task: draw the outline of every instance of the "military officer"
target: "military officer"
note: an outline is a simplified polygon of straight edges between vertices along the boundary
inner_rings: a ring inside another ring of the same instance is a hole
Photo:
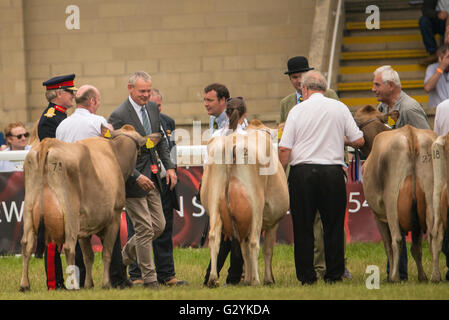
[[[77,89],[74,85],[75,73],[69,75],[57,76],[42,83],[46,88],[45,94],[49,104],[42,114],[38,124],[38,131],[39,141],[48,138],[55,138],[56,133],[56,129],[61,122],[67,117],[66,111],[73,106],[73,99]],[[60,253],[55,243],[49,243],[46,248],[44,236],[45,233],[43,223],[39,223],[38,240],[36,251],[36,257],[42,257],[42,251],[44,251],[44,256],[48,290],[61,289],[65,288],[61,262]]]

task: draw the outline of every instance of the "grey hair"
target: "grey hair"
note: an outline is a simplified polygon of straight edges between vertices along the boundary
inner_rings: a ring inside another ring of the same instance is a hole
[[[151,95],[153,96],[157,96],[161,97],[161,101],[163,98],[162,94],[159,89],[155,88],[152,88],[151,91]]]
[[[45,94],[47,101],[50,102],[54,99],[56,98],[58,93],[61,93],[65,90],[63,89],[50,89],[52,90],[47,90]]]
[[[319,91],[326,91],[327,87],[327,82],[325,78],[320,71],[313,70],[305,73],[302,77],[302,87],[306,87],[310,90]]]
[[[140,78],[147,82],[153,81],[150,75],[147,72],[143,71],[138,71],[131,75],[128,81],[128,84],[132,86],[135,86],[135,84],[138,78]]]
[[[396,86],[401,87],[401,83],[400,78],[398,74],[392,67],[388,65],[385,65],[378,68],[374,71],[374,76],[377,76],[380,72],[383,83],[392,82],[396,85]]]

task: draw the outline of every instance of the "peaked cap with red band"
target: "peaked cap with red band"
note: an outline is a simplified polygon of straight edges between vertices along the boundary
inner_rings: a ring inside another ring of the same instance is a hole
[[[46,90],[49,90],[62,89],[75,91],[79,89],[74,86],[74,82],[75,74],[69,74],[71,75],[67,75],[59,76],[55,77],[43,82],[43,86],[46,86]]]

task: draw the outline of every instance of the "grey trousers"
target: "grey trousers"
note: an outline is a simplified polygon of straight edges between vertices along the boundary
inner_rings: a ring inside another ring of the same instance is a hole
[[[161,235],[165,228],[165,220],[162,207],[161,199],[159,191],[155,187],[146,197],[136,198],[126,198],[126,210],[133,224],[135,233],[127,242],[123,249],[123,255],[124,261],[137,261],[142,274],[142,280],[146,283],[157,281],[157,276],[154,263],[152,242]]]

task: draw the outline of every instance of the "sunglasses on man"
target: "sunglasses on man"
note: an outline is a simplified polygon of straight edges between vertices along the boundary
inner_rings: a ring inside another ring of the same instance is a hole
[[[23,135],[26,139],[27,138],[31,135],[27,132],[23,134],[14,135],[12,134],[7,135],[10,136],[18,138],[16,139],[21,139]]]

